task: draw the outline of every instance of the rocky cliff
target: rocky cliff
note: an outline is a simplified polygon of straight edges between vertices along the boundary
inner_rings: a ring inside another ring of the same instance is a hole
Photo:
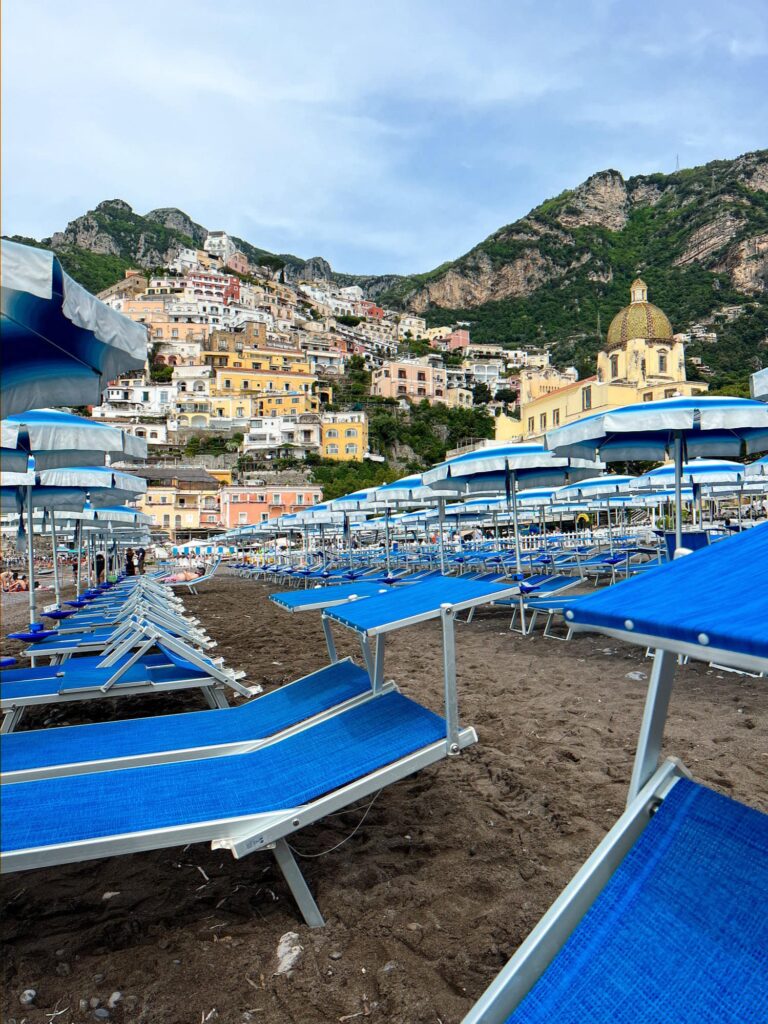
[[[564,288],[578,279],[608,285],[623,269],[622,256],[635,263],[628,273],[691,267],[726,276],[731,286],[741,293],[762,297],[768,290],[768,150],[668,175],[637,176],[626,180],[615,169],[594,174],[582,184],[541,205],[525,217],[495,232],[464,256],[430,274],[401,279],[392,291],[392,299],[420,313],[438,309],[467,310],[502,300],[528,298],[544,286]]]

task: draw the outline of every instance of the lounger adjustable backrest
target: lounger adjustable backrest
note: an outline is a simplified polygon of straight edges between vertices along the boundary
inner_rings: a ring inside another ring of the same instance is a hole
[[[768,675],[768,588],[754,585],[754,566],[768,563],[768,526],[761,527],[574,603],[565,614],[574,629],[598,630],[656,650],[631,781],[627,810],[465,1019],[465,1024],[546,1024],[553,1021],[656,1022],[737,1024],[768,1019],[768,817],[692,782],[684,767],[672,758],[660,763],[664,726],[679,653]]]

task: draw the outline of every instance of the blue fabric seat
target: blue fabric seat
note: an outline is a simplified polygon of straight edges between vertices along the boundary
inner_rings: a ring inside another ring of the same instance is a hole
[[[500,598],[509,594],[512,585],[501,583],[486,583],[454,577],[438,576],[410,587],[394,587],[390,593],[367,598],[363,601],[349,603],[332,608],[324,612],[325,617],[362,632],[396,623],[413,617],[439,613],[441,604],[458,604],[486,598],[490,602],[494,600],[494,594]]]
[[[367,673],[350,661],[344,660],[239,706],[209,711],[198,711],[148,718],[12,733],[0,736],[0,763],[3,773],[66,764],[73,764],[168,751],[259,740],[268,737],[364,693],[371,687]]]
[[[737,1024],[768,1021],[768,817],[685,779],[675,786],[546,972],[508,1019],[509,1024]]]
[[[141,833],[193,823],[225,821],[271,811],[290,809],[310,802],[446,737],[444,719],[396,692],[389,692],[307,729],[249,753],[6,785],[0,789],[3,852],[27,850],[111,836]]]
[[[667,640],[693,645],[705,656],[709,647],[768,659],[768,590],[764,578],[768,557],[768,524],[758,526],[720,543],[715,544],[587,597],[567,612],[569,623],[595,626],[631,635],[649,635],[659,647]],[[723,601],[723,593],[731,596]]]

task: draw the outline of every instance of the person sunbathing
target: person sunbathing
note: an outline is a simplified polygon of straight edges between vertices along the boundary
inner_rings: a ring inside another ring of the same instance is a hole
[[[2,588],[5,593],[12,593],[25,592],[29,590],[29,585],[26,577],[16,572],[11,574],[11,579],[8,581],[3,580]]]
[[[171,583],[186,582],[194,581],[204,575],[204,568],[196,568],[198,569],[182,570],[164,578],[163,582]]]

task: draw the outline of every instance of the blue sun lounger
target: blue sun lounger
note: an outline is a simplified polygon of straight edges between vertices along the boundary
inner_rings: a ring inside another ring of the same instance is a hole
[[[239,681],[243,674],[233,672],[188,644],[148,623],[138,624],[108,656],[102,657],[96,666],[90,657],[82,668],[80,658],[74,658],[60,665],[36,667],[24,670],[13,670],[9,680],[4,672],[0,690],[0,707],[4,716],[0,732],[7,733],[17,728],[25,712],[28,708],[78,701],[153,694],[198,688],[211,708],[228,708],[226,693],[229,688],[244,696],[252,696],[254,688],[246,688]],[[156,647],[160,655],[150,654]]]
[[[308,590],[282,592],[269,595],[269,600],[285,610],[292,612],[323,609],[351,601],[385,593],[390,589],[389,585],[382,583],[360,582],[335,586],[313,588]]]
[[[670,1022],[677,1024],[743,1024],[768,1020],[768,816],[693,782],[679,760],[661,760],[663,733],[678,656],[685,655],[748,671],[768,672],[768,588],[755,584],[755,567],[768,565],[768,525],[759,527],[584,599],[565,613],[574,630],[589,628],[656,650],[625,812],[468,1015],[464,1024],[552,1024]]]
[[[237,859],[255,851],[271,849],[308,926],[319,927],[324,921],[285,839],[302,828],[448,756],[445,719],[392,690],[252,752],[9,784],[0,788],[2,819],[2,868],[7,872],[210,841],[214,849],[228,849]],[[461,746],[476,741],[473,729],[460,733]]]
[[[371,696],[368,673],[347,658],[243,704],[214,711],[195,711],[149,718],[26,731],[0,736],[0,765],[4,784],[48,777],[141,766],[153,763],[196,759],[250,751],[288,731],[327,715],[338,713]]]

